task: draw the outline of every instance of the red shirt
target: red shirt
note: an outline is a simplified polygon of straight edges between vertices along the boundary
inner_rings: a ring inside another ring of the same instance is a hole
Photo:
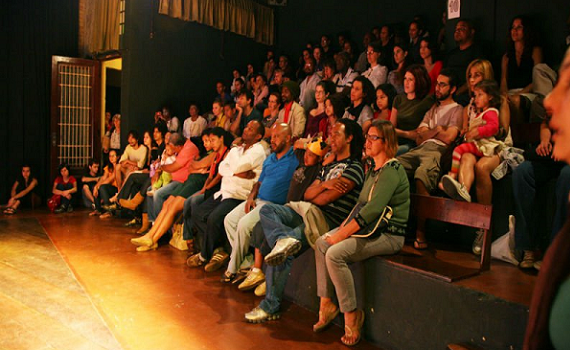
[[[55,180],[55,183],[58,184],[73,184],[77,182],[75,178],[73,176],[69,176],[67,183],[66,181],[65,183],[62,176],[58,176]]]
[[[283,122],[287,124],[288,124],[290,112],[292,108],[293,102],[294,101],[292,101],[285,105],[284,120]]]

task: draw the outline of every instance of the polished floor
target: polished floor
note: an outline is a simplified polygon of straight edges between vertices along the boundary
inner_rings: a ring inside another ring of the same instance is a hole
[[[202,270],[185,267],[186,253],[165,245],[156,251],[137,253],[129,241],[135,230],[122,227],[125,221],[116,219],[106,220],[88,216],[85,210],[68,214],[54,215],[42,211],[30,213],[20,212],[16,217],[0,219],[15,225],[22,218],[38,220],[73,274],[102,318],[100,331],[107,334],[108,342],[103,344],[102,336],[92,331],[93,344],[78,346],[71,343],[78,332],[73,329],[75,320],[69,320],[69,330],[51,331],[51,320],[47,318],[37,320],[36,329],[49,330],[42,338],[58,337],[57,341],[47,342],[32,334],[17,342],[21,335],[11,332],[12,343],[0,343],[0,349],[218,349],[346,349],[339,341],[343,333],[341,328],[334,326],[319,335],[311,332],[311,325],[316,321],[317,315],[290,303],[286,303],[282,319],[259,325],[245,323],[243,315],[261,301],[251,293],[239,292],[235,286],[225,285],[219,282],[221,272],[208,274]],[[66,299],[68,292],[57,292],[36,284],[33,280],[23,280],[22,285],[12,287],[21,290],[43,288],[46,295],[58,293]],[[7,251],[24,257],[28,260],[40,259],[31,252],[25,253],[7,244],[2,244],[2,262]],[[0,300],[0,319],[9,320],[23,312],[17,308],[9,308]],[[62,307],[43,295],[43,303],[55,308]],[[358,349],[375,348],[362,341]],[[51,243],[45,239],[41,249],[47,249]],[[0,338],[7,338],[4,328],[0,328]],[[2,265],[3,276],[12,273]],[[36,313],[47,313],[40,308]],[[71,304],[67,308],[75,307]]]

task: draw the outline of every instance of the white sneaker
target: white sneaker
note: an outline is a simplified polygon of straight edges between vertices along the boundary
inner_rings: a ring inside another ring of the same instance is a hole
[[[290,237],[286,237],[278,240],[275,245],[271,252],[266,256],[264,260],[268,265],[275,266],[282,264],[287,258],[287,257],[295,254],[301,250],[302,246],[301,242],[294,238]]]
[[[472,245],[472,250],[475,255],[481,255],[482,249],[483,240],[485,231],[482,229],[480,229],[476,231],[476,237]]]
[[[458,201],[462,201],[471,202],[471,197],[469,193],[463,185],[449,175],[444,175],[441,180],[445,193],[451,198]]]

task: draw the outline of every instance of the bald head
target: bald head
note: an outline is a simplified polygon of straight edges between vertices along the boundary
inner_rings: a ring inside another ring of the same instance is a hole
[[[291,145],[292,131],[289,125],[285,123],[279,123],[274,125],[272,132],[271,141],[271,147],[274,153],[279,157],[284,154],[288,151]]]

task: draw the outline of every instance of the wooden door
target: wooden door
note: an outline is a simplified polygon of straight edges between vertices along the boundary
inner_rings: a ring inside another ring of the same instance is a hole
[[[99,158],[101,147],[100,122],[100,63],[96,61],[58,56],[52,56],[51,114],[50,153],[50,173],[52,181],[56,176],[59,164],[65,163],[69,165],[71,173],[75,175],[81,175],[90,158]]]

